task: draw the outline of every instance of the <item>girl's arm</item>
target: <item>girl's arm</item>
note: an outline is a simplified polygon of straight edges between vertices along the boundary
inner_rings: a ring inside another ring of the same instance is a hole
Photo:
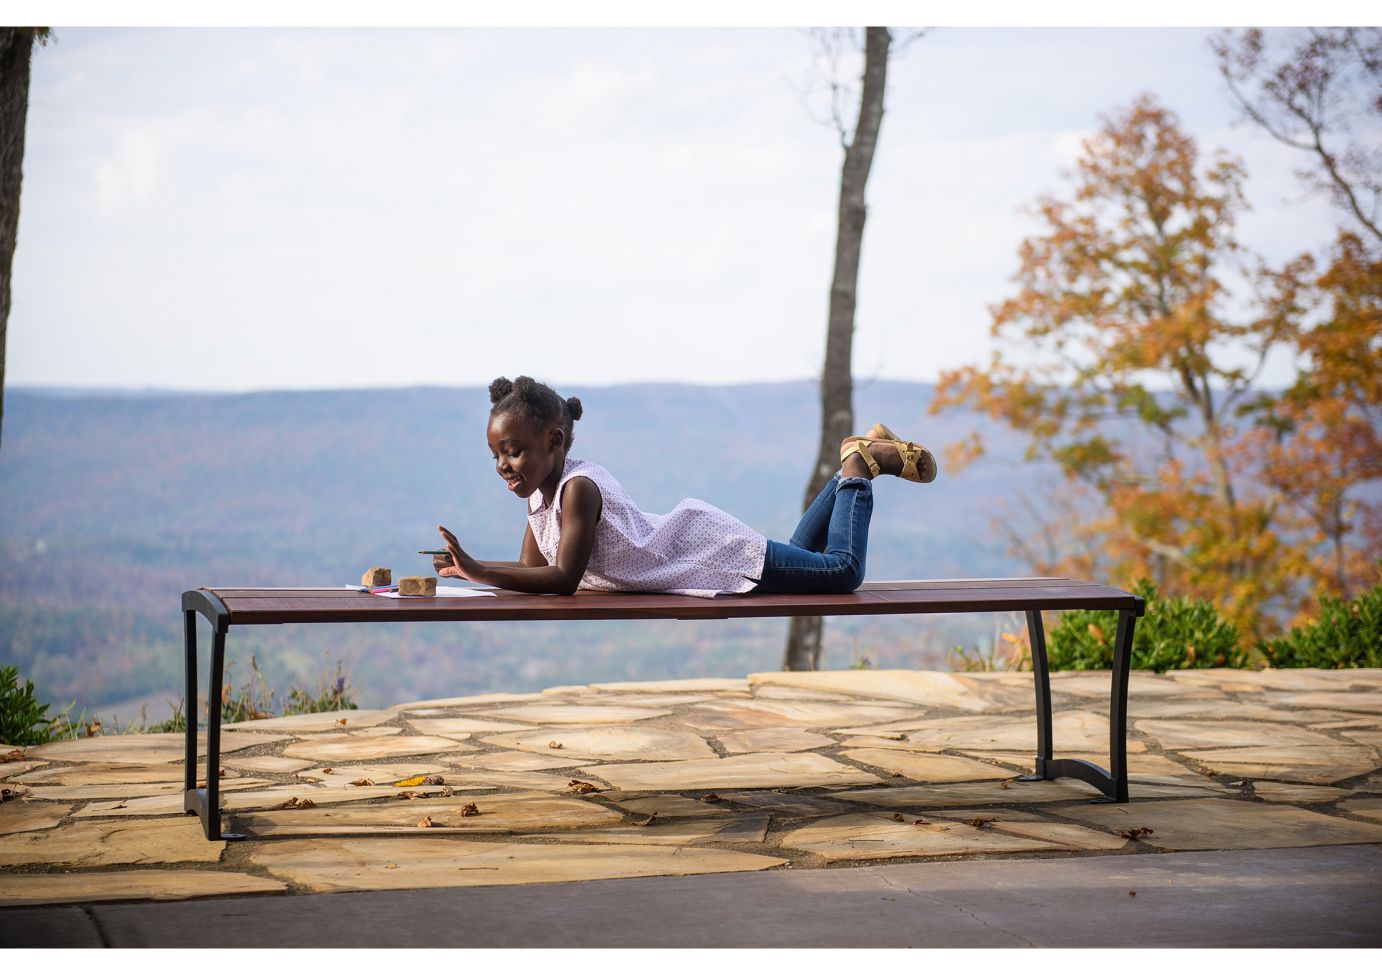
[[[458,575],[470,581],[521,592],[569,595],[575,592],[585,572],[594,543],[596,528],[602,507],[602,499],[597,486],[585,477],[574,477],[564,486],[562,497],[562,529],[554,566],[545,564],[517,566],[478,562],[465,553],[454,536],[443,527],[439,527]],[[524,562],[529,557],[528,536],[524,536]],[[535,539],[531,549],[537,550]]]

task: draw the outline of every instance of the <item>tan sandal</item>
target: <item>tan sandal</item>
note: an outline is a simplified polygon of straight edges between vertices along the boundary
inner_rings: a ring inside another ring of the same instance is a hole
[[[840,458],[841,465],[843,465],[846,459],[853,454],[858,453],[868,466],[872,477],[877,477],[881,471],[881,467],[867,449],[869,444],[875,443],[878,439],[874,438],[857,438],[842,448]]]
[[[937,477],[938,469],[934,458],[928,450],[914,442],[903,440],[882,423],[876,423],[870,428],[869,436],[855,439],[842,451],[841,462],[852,453],[859,453],[865,460],[875,478],[881,469],[867,449],[871,444],[885,442],[894,444],[904,464],[898,477],[917,483],[930,483]]]

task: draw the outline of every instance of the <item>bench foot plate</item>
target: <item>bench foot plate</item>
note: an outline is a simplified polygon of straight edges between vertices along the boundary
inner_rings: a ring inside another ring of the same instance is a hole
[[[223,811],[216,811],[214,818],[210,816],[207,800],[207,791],[204,787],[184,791],[184,812],[189,815],[197,815],[201,820],[204,832],[208,840],[238,841],[247,839],[248,835],[242,833],[222,832],[220,828],[220,821]]]

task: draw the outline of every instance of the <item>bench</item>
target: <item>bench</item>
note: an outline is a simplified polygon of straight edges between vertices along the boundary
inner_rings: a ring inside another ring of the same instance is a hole
[[[663,594],[582,591],[567,597],[496,591],[495,597],[388,599],[344,588],[300,589],[201,588],[183,593],[187,714],[184,812],[199,815],[208,840],[240,840],[243,834],[222,833],[219,800],[220,701],[227,636],[231,627],[312,623],[451,622],[549,620],[701,620],[766,617],[922,614],[1010,611],[1024,612],[1031,644],[1037,715],[1037,750],[1034,773],[1020,779],[1035,780],[1073,777],[1096,786],[1108,801],[1127,802],[1126,710],[1130,657],[1135,621],[1145,611],[1142,598],[1106,585],[1059,578],[874,581],[849,594],[728,594],[709,599]],[[1110,696],[1110,764],[1107,770],[1083,760],[1053,758],[1051,693],[1041,612],[1072,609],[1118,611]],[[197,785],[198,725],[197,707],[198,614],[211,624],[205,787]]]

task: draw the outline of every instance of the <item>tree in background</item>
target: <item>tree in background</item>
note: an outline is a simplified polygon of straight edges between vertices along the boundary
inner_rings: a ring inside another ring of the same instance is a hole
[[[1377,505],[1362,503],[1350,489],[1382,477],[1382,370],[1382,243],[1379,215],[1382,191],[1382,29],[1344,27],[1265,33],[1257,28],[1221,31],[1211,42],[1219,68],[1241,115],[1280,142],[1304,152],[1312,164],[1298,174],[1311,189],[1326,192],[1345,223],[1323,261],[1304,253],[1273,276],[1275,310],[1290,334],[1300,366],[1294,383],[1279,399],[1262,404],[1261,423],[1272,434],[1266,478],[1285,498],[1302,529],[1313,537],[1315,554],[1307,569],[1318,592],[1344,596],[1376,581],[1378,556],[1382,551],[1382,516]]]
[[[883,116],[887,69],[892,36],[886,27],[868,27],[865,31],[865,62],[857,118],[852,137],[846,130],[841,111],[841,88],[833,73],[836,56],[846,32],[822,35],[822,44],[831,63],[831,119],[845,152],[841,173],[834,268],[830,292],[824,366],[821,377],[821,430],[818,457],[808,480],[803,503],[803,511],[839,468],[839,443],[853,431],[852,343],[862,239],[866,215],[865,192]],[[814,670],[819,666],[824,625],[821,617],[793,617],[790,622],[784,655],[785,670]]]
[[[1317,468],[1321,452],[1344,450],[1329,440],[1304,436],[1309,424],[1335,424],[1342,389],[1373,395],[1349,364],[1367,339],[1368,299],[1339,307],[1333,332],[1308,330],[1303,323],[1321,284],[1302,261],[1275,272],[1260,268],[1247,277],[1262,295],[1245,315],[1229,313],[1230,281],[1246,257],[1234,234],[1245,176],[1243,164],[1220,153],[1202,166],[1196,144],[1167,109],[1145,95],[1085,141],[1070,199],[1042,198],[1035,208],[1045,231],[1020,245],[1019,294],[991,308],[995,347],[989,365],[943,372],[932,410],[968,404],[1030,435],[1026,458],[1053,460],[1070,483],[1096,503],[1072,530],[1079,544],[1037,570],[1130,580],[1148,576],[1165,592],[1221,602],[1228,616],[1251,636],[1261,635],[1263,616],[1315,600],[1324,535],[1332,531],[1344,549],[1356,541],[1366,505],[1349,494],[1376,473],[1335,467],[1327,479]],[[1258,388],[1260,374],[1270,352],[1306,346],[1331,367],[1311,365],[1295,388],[1296,401]],[[984,453],[977,436],[950,454],[954,468]]]
[[[1210,40],[1217,64],[1241,115],[1282,143],[1309,154],[1314,165],[1298,174],[1313,188],[1327,191],[1335,205],[1348,215],[1374,247],[1382,242],[1378,211],[1382,200],[1382,115],[1382,28],[1343,27],[1272,33],[1270,38],[1259,28],[1226,29]]]
[[[17,27],[0,27],[0,426],[3,422],[3,393],[7,326],[11,303],[11,275],[17,235],[32,48],[35,42],[45,45],[51,33],[49,28]]]

